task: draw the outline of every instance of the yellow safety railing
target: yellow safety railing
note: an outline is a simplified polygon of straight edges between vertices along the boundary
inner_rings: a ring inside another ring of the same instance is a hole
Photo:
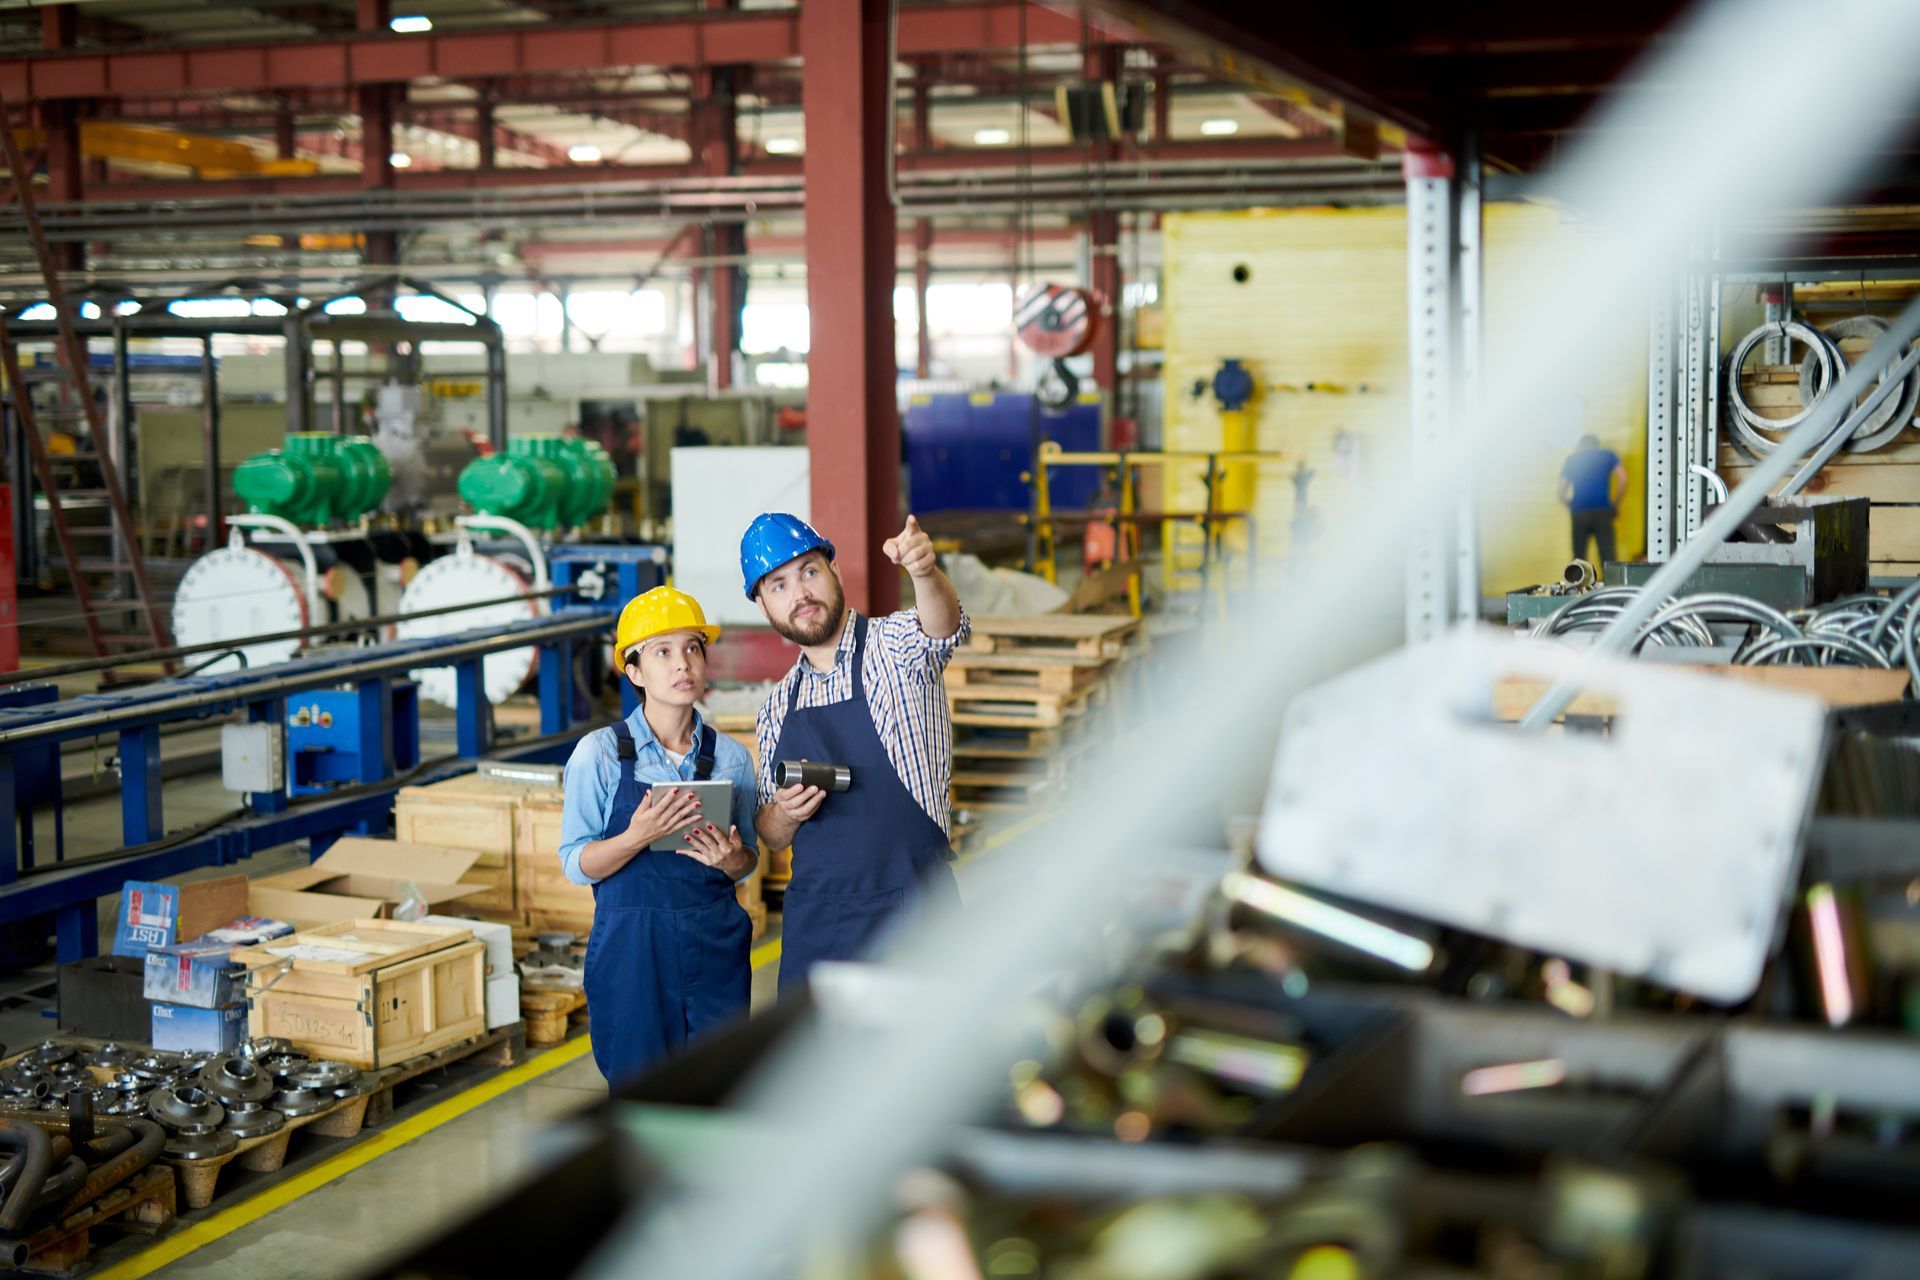
[[[1258,555],[1253,512],[1229,507],[1229,480],[1237,480],[1249,464],[1284,461],[1286,454],[1242,449],[1210,451],[1065,451],[1057,442],[1045,441],[1038,446],[1033,470],[1023,475],[1033,492],[1031,513],[1022,522],[1029,524],[1030,568],[1050,582],[1058,583],[1057,527],[1062,524],[1112,523],[1120,534],[1132,529],[1136,539],[1140,525],[1195,523],[1203,530],[1201,573],[1203,594],[1213,580],[1210,571],[1215,559],[1223,555],[1221,534],[1231,523],[1240,522],[1247,531],[1245,548],[1250,562]],[[1204,463],[1206,502],[1203,511],[1138,511],[1138,468],[1174,462]],[[1118,490],[1118,506],[1112,511],[1055,512],[1051,502],[1050,471],[1057,467],[1092,466],[1104,468]],[[1136,617],[1142,613],[1141,571],[1137,546],[1126,578],[1129,611]],[[1116,538],[1115,562],[1126,560],[1122,538]],[[1224,575],[1219,580],[1224,598]]]

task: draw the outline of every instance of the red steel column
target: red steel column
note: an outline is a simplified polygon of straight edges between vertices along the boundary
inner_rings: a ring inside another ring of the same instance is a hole
[[[1117,395],[1119,336],[1121,305],[1121,282],[1118,249],[1118,214],[1110,210],[1090,212],[1088,219],[1090,250],[1090,277],[1088,284],[1101,300],[1102,323],[1092,351],[1094,379],[1105,400],[1105,419],[1110,422]],[[1084,73],[1088,82],[1114,82],[1117,93],[1121,58],[1120,50],[1111,46],[1099,46],[1086,54]],[[1105,164],[1118,158],[1119,144],[1116,139],[1092,142],[1093,160]],[[1107,428],[1103,422],[1103,437]]]
[[[811,327],[808,411],[813,519],[835,543],[849,602],[873,615],[890,612],[899,602],[899,574],[879,549],[899,525],[900,432],[895,399],[895,359],[892,297],[896,268],[896,219],[886,186],[889,97],[887,0],[839,0],[802,5],[799,19],[803,74],[803,109],[809,132],[805,160],[807,277]]]
[[[694,102],[696,162],[704,173],[717,177],[727,177],[738,173],[737,114],[731,71],[696,72],[696,93],[704,92],[704,99]],[[746,285],[745,264],[738,261],[711,262],[707,268],[711,314],[709,327],[708,382],[710,392],[726,391],[733,386],[733,366],[740,340],[740,323]],[[745,254],[744,228],[736,224],[711,225],[703,238],[706,258],[738,260]]]
[[[930,218],[916,219],[914,231],[914,286],[918,336],[917,345],[916,376],[923,379],[930,377],[932,348],[929,319],[928,294],[931,272],[931,251],[933,240],[933,224]]]
[[[84,193],[84,159],[81,151],[79,102],[73,101],[49,101],[40,103],[40,120],[46,135],[45,160],[48,181],[44,200],[49,203],[80,202]],[[50,50],[71,49],[77,41],[77,5],[59,5],[43,9],[41,15],[43,47]],[[58,271],[75,271],[85,269],[85,246],[75,241],[52,244],[52,254]]]

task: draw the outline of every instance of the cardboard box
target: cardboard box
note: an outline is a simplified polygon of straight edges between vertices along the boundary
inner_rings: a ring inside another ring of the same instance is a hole
[[[202,940],[151,949],[145,956],[143,994],[150,1001],[209,1009],[221,1008],[245,999],[236,979],[238,969],[231,957],[231,944]]]
[[[486,1029],[490,1031],[520,1021],[520,980],[518,974],[510,970],[503,974],[497,974],[486,981],[485,1007],[486,1011]]]
[[[248,913],[248,881],[242,874],[177,885],[130,881],[123,885],[113,954],[139,957],[152,948],[200,938],[209,929],[218,928]]]
[[[151,1043],[158,1051],[228,1053],[234,1052],[246,1038],[248,1009],[244,1002],[218,1008],[206,1009],[155,1002],[152,1007]]]
[[[511,925],[442,915],[423,916],[422,922],[460,928],[470,929],[474,937],[483,943],[487,975],[489,979],[515,972],[513,961],[513,930]]]
[[[486,886],[462,881],[477,856],[471,851],[361,837],[343,837],[310,866],[253,880],[248,891],[247,910],[254,914],[288,922],[301,930],[347,920],[387,918],[406,892],[407,881],[413,881],[430,907],[437,907],[486,892]]]

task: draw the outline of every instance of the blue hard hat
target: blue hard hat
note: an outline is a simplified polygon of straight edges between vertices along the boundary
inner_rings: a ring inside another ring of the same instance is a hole
[[[741,570],[747,599],[755,599],[759,582],[770,572],[812,550],[822,549],[830,561],[836,556],[833,545],[806,522],[787,513],[764,513],[754,519],[741,540],[740,550]]]

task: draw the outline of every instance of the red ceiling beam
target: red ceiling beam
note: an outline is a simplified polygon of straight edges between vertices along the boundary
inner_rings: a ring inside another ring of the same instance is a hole
[[[690,68],[789,61],[800,56],[798,11],[744,12],[717,10],[666,20],[441,31],[411,36],[376,30],[315,40],[52,54],[0,60],[0,92],[15,102],[89,98],[255,92],[397,83],[432,77],[455,80],[584,72],[604,68],[653,67]],[[901,56],[1016,47],[1023,30],[1028,45],[1074,45],[1083,41],[1083,20],[1015,0],[986,0],[980,3],[905,10],[899,15],[898,48]]]

